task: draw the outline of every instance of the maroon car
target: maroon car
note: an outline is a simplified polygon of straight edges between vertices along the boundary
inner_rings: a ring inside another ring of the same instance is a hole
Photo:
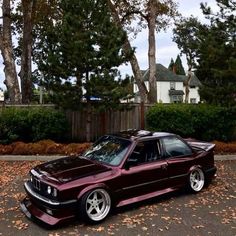
[[[214,144],[189,140],[185,140],[174,134],[157,132],[151,132],[143,130],[129,130],[113,135],[107,135],[102,137],[88,150],[81,156],[69,157],[63,158],[45,163],[37,166],[30,171],[30,179],[24,185],[27,196],[21,203],[21,208],[27,217],[37,219],[50,225],[55,225],[70,219],[78,215],[88,222],[100,222],[108,215],[112,207],[118,207],[133,203],[173,191],[182,187],[188,187],[192,192],[197,192],[201,191],[205,184],[213,178],[216,172],[216,168],[214,164]]]

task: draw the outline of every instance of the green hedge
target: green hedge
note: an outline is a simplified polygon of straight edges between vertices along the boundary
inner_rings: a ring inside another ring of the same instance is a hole
[[[203,140],[209,141],[213,140],[230,141],[236,138],[235,133],[236,129],[236,108],[230,108],[200,104],[202,105],[178,104],[165,105],[163,104],[157,104],[149,110],[146,116],[147,125],[150,130],[157,131],[163,131],[175,133],[180,135],[184,137],[190,137]]]
[[[36,141],[44,139],[51,139],[57,141],[64,141],[65,137],[68,132],[68,125],[67,120],[63,112],[54,109],[48,108],[5,108],[0,113],[0,143],[10,143],[18,140],[27,142],[32,141]]]

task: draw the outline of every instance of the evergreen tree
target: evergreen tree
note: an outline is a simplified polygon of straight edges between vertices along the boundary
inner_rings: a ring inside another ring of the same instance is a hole
[[[170,65],[169,63],[168,69],[173,72],[175,64],[173,58],[171,58]]]
[[[191,68],[193,64],[196,69],[196,74],[202,83],[203,85],[200,89],[200,93],[201,99],[209,103],[227,105],[235,105],[236,83],[236,38],[235,34],[236,30],[236,17],[234,13],[236,9],[235,1],[231,0],[216,0],[217,4],[219,8],[219,12],[212,12],[211,8],[206,5],[208,4],[200,4],[205,18],[209,20],[209,24],[202,24],[192,17],[188,19],[182,20],[175,31],[176,36],[175,40],[182,52],[186,54],[190,60],[187,61]]]
[[[235,36],[236,28],[236,17],[234,13],[236,10],[235,2],[230,0],[217,0],[216,2],[220,9],[219,13],[213,13],[207,5],[201,5],[204,14],[211,22],[210,26],[206,26],[205,29],[200,32],[200,36],[205,40],[202,40],[199,49],[198,56],[199,58],[197,68],[197,75],[202,81],[204,86],[200,89],[200,94],[202,98],[211,103],[229,105],[235,105],[236,83],[236,34]]]
[[[185,73],[182,63],[182,61],[179,55],[178,55],[176,59],[174,64],[175,66],[175,73],[179,75],[185,75]]]
[[[100,100],[107,106],[112,106],[120,101],[119,99],[127,95],[126,86],[129,80],[122,80],[117,68],[129,59],[127,55],[125,57],[122,48],[125,38],[125,33],[115,26],[112,21],[105,0],[96,1],[92,0],[79,1],[75,0],[61,0],[59,7],[62,13],[62,19],[46,27],[41,40],[42,51],[41,55],[38,59],[38,64],[39,70],[44,74],[44,84],[48,90],[53,90],[53,101],[65,107],[77,107],[81,100],[85,98],[88,102],[93,98]]]

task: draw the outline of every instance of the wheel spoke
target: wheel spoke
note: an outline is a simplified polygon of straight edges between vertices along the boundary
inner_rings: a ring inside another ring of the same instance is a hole
[[[96,202],[97,198],[97,192],[94,192],[93,196],[93,200],[95,200]]]
[[[87,203],[91,204],[89,205],[93,204],[93,199],[87,199]]]
[[[89,209],[87,211],[90,215],[92,211],[93,211],[94,207],[93,205],[92,205],[90,205]]]
[[[93,208],[96,210],[97,214],[100,214],[101,212],[101,210],[98,205]]]
[[[98,199],[97,202],[98,204],[103,203],[105,203],[105,201],[102,197],[102,199]]]

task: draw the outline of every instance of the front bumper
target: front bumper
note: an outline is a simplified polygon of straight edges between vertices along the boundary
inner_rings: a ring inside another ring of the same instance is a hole
[[[63,202],[55,201],[50,200],[44,197],[33,191],[30,187],[29,183],[26,182],[24,186],[27,194],[28,195],[22,202],[21,200],[20,206],[23,213],[30,219],[34,220],[38,220],[41,222],[45,223],[47,225],[54,226],[59,224],[64,223],[75,217],[78,209],[77,200],[72,200]]]
[[[209,179],[215,178],[216,176],[217,169],[216,166],[213,167],[205,171],[206,177]]]

